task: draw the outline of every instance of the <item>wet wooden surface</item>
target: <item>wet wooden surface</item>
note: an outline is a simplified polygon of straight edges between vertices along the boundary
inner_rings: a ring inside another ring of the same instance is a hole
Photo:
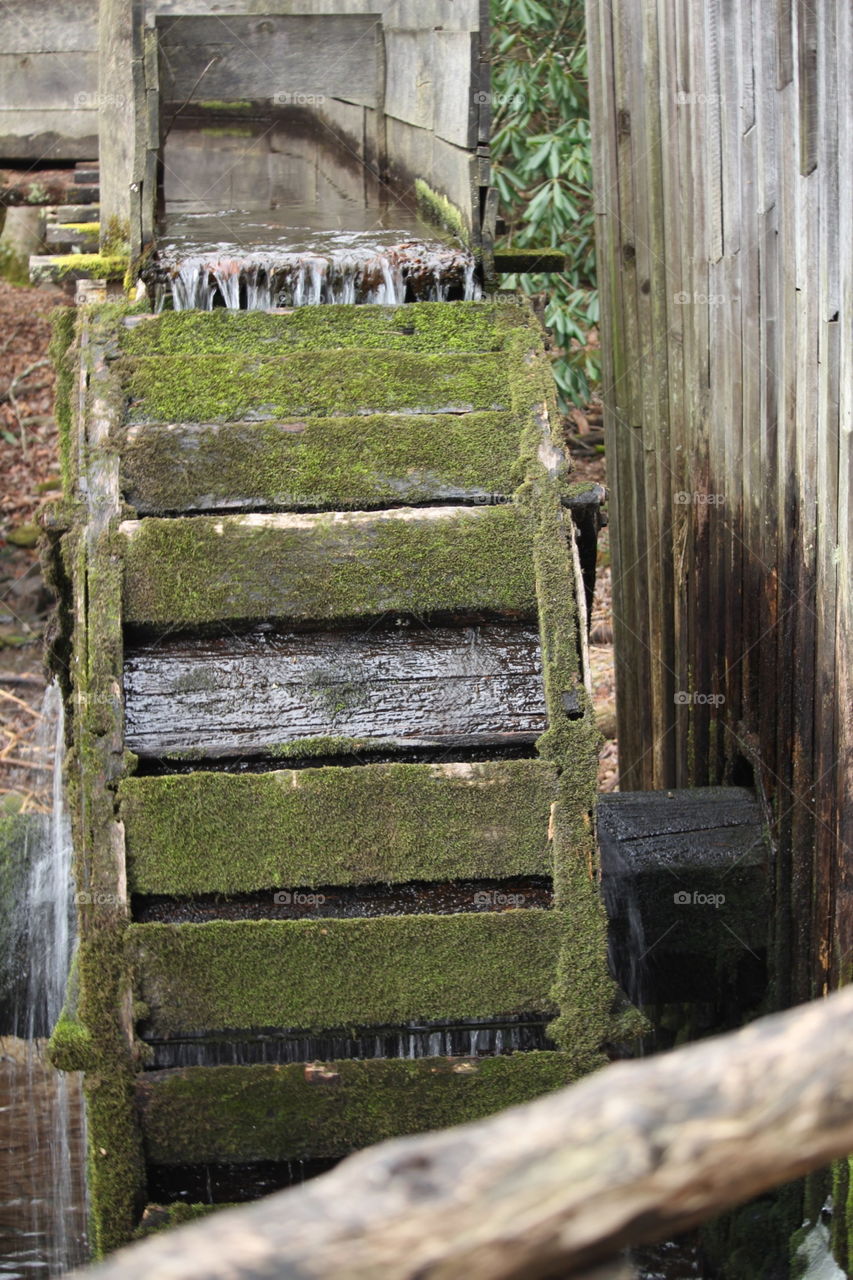
[[[525,735],[533,739],[547,727],[538,632],[534,626],[497,623],[473,627],[430,627],[370,628],[354,633],[316,632],[281,636],[257,631],[245,636],[228,635],[217,639],[166,639],[127,652],[125,665],[126,733],[128,747],[141,755],[156,755],[178,750],[200,750],[209,755],[259,754],[271,745],[324,736],[389,740],[402,744],[503,741]]]

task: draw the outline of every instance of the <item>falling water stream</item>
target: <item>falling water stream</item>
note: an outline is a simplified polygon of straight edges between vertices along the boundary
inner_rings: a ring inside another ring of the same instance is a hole
[[[54,1071],[45,1058],[45,1044],[63,1006],[74,941],[74,911],[70,827],[63,794],[64,716],[59,688],[52,684],[45,693],[40,722],[39,758],[50,762],[52,781],[50,812],[33,820],[27,835],[25,872],[15,915],[17,935],[8,941],[9,960],[17,979],[12,1035],[0,1040],[0,1112],[3,1118],[3,1139],[0,1145],[0,1277],[44,1277],[60,1275],[86,1260],[85,1129],[80,1076]]]
[[[473,255],[456,240],[423,221],[413,207],[411,192],[398,193],[386,185],[325,127],[300,115],[283,114],[272,127],[258,123],[224,124],[216,128],[178,127],[169,132],[164,153],[163,211],[156,255],[144,273],[155,308],[258,310],[328,303],[401,303],[412,301],[474,300],[482,296]]]

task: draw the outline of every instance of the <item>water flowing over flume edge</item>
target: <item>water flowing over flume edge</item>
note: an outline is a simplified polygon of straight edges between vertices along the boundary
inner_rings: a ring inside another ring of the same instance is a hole
[[[175,310],[210,310],[219,305],[232,310],[262,310],[329,303],[348,304],[402,304],[409,301],[479,300],[484,295],[476,278],[476,260],[465,250],[411,241],[387,248],[355,245],[326,252],[273,249],[244,251],[228,247],[176,254],[161,250],[155,264],[142,273],[153,293],[155,309],[161,311],[170,297]]]
[[[3,1116],[4,1136],[0,1158],[0,1276],[55,1277],[86,1261],[85,1126],[80,1077],[55,1071],[44,1059],[45,1041],[62,1010],[74,944],[75,916],[70,825],[63,792],[64,721],[61,693],[53,684],[46,691],[41,714],[38,758],[52,771],[51,811],[33,820],[27,838],[26,859],[9,959],[19,974],[12,1037],[0,1042],[0,1112]]]

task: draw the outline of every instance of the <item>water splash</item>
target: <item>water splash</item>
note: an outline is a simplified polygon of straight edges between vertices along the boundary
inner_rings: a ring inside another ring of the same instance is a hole
[[[411,301],[479,300],[482,296],[472,255],[461,249],[412,241],[387,248],[353,245],[324,253],[273,249],[239,251],[227,247],[176,255],[164,249],[145,277],[154,290],[155,308],[162,311],[170,295],[175,310],[209,310],[223,306],[231,310],[259,310],[336,303],[400,304]]]
[[[554,1048],[547,1035],[548,1015],[507,1015],[498,1022],[486,1019],[442,1024],[409,1023],[399,1027],[364,1028],[349,1034],[331,1032],[319,1035],[304,1035],[299,1033],[259,1035],[252,1039],[196,1038],[148,1041],[151,1052],[149,1068],[157,1070],[204,1066],[274,1064],[351,1059],[419,1059],[427,1057],[462,1057],[479,1058]]]
[[[84,1163],[85,1140],[80,1076],[54,1071],[44,1057],[45,1042],[62,1010],[74,944],[75,913],[73,896],[71,831],[63,790],[64,722],[62,699],[58,687],[52,684],[45,693],[37,745],[40,759],[52,762],[51,811],[31,821],[25,847],[26,873],[9,950],[19,972],[12,1039],[3,1043],[2,1101],[8,1127],[5,1144],[8,1167],[0,1173],[3,1195],[1,1276],[57,1276],[86,1261],[85,1224],[86,1220]]]

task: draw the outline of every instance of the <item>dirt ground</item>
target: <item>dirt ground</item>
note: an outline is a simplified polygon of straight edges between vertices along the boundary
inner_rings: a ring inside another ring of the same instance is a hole
[[[54,403],[54,377],[47,353],[50,336],[49,313],[58,305],[68,305],[64,293],[13,286],[0,279],[0,537],[0,807],[27,811],[45,809],[50,760],[45,758],[46,748],[39,745],[40,706],[45,684],[42,662],[42,638],[51,602],[42,581],[36,547],[39,511],[60,495]]]
[[[54,376],[48,358],[51,310],[69,303],[62,291],[14,286],[0,280],[0,571],[0,805],[28,809],[43,807],[46,760],[37,745],[38,711],[45,685],[40,651],[50,600],[42,582],[37,555],[38,517],[44,506],[59,496],[56,422],[54,418]],[[597,583],[590,635],[591,672],[597,719],[605,741],[600,754],[599,787],[603,792],[617,789],[618,746],[615,736],[615,708],[608,529],[600,534]],[[566,423],[578,479],[606,483],[606,461],[589,437],[574,438],[574,423]]]

